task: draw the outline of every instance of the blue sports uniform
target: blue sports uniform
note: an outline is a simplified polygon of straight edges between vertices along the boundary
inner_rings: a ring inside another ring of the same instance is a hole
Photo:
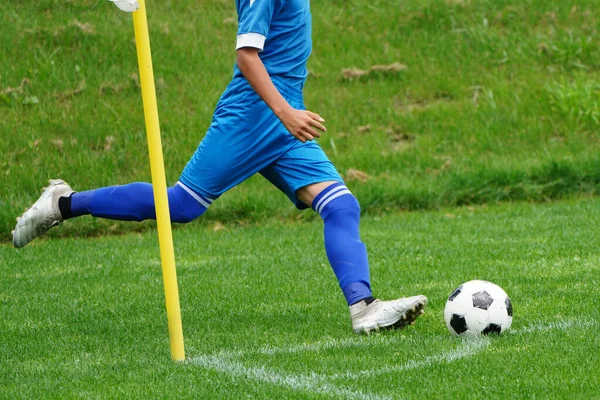
[[[212,121],[207,133],[182,173],[179,181],[208,199],[215,199],[225,192],[258,172],[286,194],[299,209],[308,208],[294,195],[297,190],[312,183],[343,180],[320,147],[313,140],[303,143],[291,135],[273,112],[252,88],[235,65],[232,80],[218,102]],[[275,86],[293,108],[304,109],[302,90],[307,74],[306,64],[312,48],[311,35],[311,14],[308,0],[237,0],[238,22],[237,48],[248,47],[258,48],[261,59]]]
[[[303,143],[294,137],[253,89],[236,66],[233,78],[218,103],[209,130],[185,168],[178,183],[167,190],[171,220],[182,223],[189,222],[202,215],[214,200],[226,191],[258,172],[283,191],[298,208],[308,208],[296,196],[296,190],[313,183],[335,181],[315,197],[311,206],[324,220],[324,239],[327,256],[349,305],[372,297],[367,252],[359,233],[360,207],[357,200],[343,183],[342,179],[322,150],[313,140]],[[302,90],[307,74],[306,63],[311,51],[311,19],[308,0],[238,0],[239,29],[237,39],[237,48],[248,47],[256,48],[275,86],[293,108],[304,109]],[[112,186],[73,194],[68,198],[63,198],[61,213],[65,219],[88,214],[111,219],[139,221],[156,218],[152,184],[137,182],[120,186]]]

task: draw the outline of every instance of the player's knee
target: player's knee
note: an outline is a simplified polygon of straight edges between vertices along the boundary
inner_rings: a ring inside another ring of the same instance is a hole
[[[356,220],[360,219],[360,211],[361,213],[360,205],[357,199],[353,195],[345,196],[346,198],[344,202],[333,206],[338,208],[334,208],[329,212],[337,218],[352,220]]]
[[[184,212],[186,211],[182,212],[179,212],[171,214],[171,218],[172,222],[181,223],[187,223],[191,222],[200,216],[202,214],[194,213]]]
[[[360,220],[361,211],[359,202],[352,194],[344,196],[337,201],[332,201],[321,214],[322,218],[332,222],[339,221],[343,223],[352,221],[357,222]]]
[[[360,206],[358,200],[342,182],[330,185],[316,196],[312,203],[312,208],[319,213],[324,220],[326,220],[335,214],[341,217],[344,216],[354,219],[360,216]]]
[[[169,208],[171,220],[172,222],[181,223],[187,223],[191,222],[200,216],[206,211],[206,207],[200,203],[198,199],[189,193],[180,185],[176,185],[168,189]]]
[[[361,208],[360,209],[360,204],[357,198],[353,195],[351,195],[352,199],[351,201],[352,203],[352,207],[350,207],[360,214]]]

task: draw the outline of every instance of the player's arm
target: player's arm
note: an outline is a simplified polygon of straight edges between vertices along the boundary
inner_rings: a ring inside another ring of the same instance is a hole
[[[292,107],[289,104],[279,92],[273,83],[267,71],[258,54],[258,49],[251,47],[242,47],[237,50],[236,62],[239,69],[262,100],[269,106],[291,134],[299,140],[303,142],[320,137],[320,131],[326,131],[326,127],[321,124],[325,120],[317,114],[307,110],[299,110]]]

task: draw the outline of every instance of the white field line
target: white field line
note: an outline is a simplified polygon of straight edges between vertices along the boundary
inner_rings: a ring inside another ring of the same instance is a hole
[[[435,364],[448,363],[467,357],[475,355],[490,345],[490,338],[486,337],[464,339],[462,347],[448,352],[427,357],[421,360],[411,360],[403,364],[383,367],[378,369],[355,372],[349,372],[341,374],[329,375],[333,378],[356,378],[368,376],[374,376],[404,371],[431,366]],[[510,330],[506,333],[517,334],[525,334],[544,331],[557,330],[566,330],[572,328],[587,328],[596,326],[598,322],[591,320],[566,320],[544,323],[540,322],[532,324],[522,329]]]
[[[403,364],[386,366],[382,368],[337,374],[330,375],[331,378],[340,379],[338,378],[351,379],[388,374],[432,366],[436,364],[446,363],[450,363],[457,360],[475,355],[489,346],[490,342],[489,338],[480,338],[463,341],[462,346],[456,349],[436,355],[426,357],[421,360],[410,360]]]
[[[315,373],[305,374],[281,374],[273,370],[262,367],[247,367],[238,362],[228,360],[214,356],[203,355],[188,360],[189,363],[218,371],[237,378],[248,379],[267,383],[288,388],[293,390],[304,391],[314,394],[326,395],[348,399],[364,399],[368,400],[385,399],[391,399],[386,396],[381,396],[343,388],[327,382],[328,376],[320,375]]]
[[[377,369],[326,375],[314,373],[306,374],[284,374],[262,367],[247,367],[231,358],[242,357],[248,354],[260,354],[271,355],[295,353],[314,352],[326,349],[337,349],[366,346],[394,342],[391,338],[382,336],[366,337],[349,338],[285,347],[264,347],[246,352],[240,351],[222,351],[215,355],[204,355],[189,359],[188,363],[215,370],[237,377],[264,382],[297,390],[312,393],[352,399],[387,399],[388,397],[347,389],[333,384],[327,381],[333,379],[353,379],[370,377],[428,367],[443,363],[450,363],[464,358],[473,356],[486,349],[491,343],[490,338],[484,337],[463,340],[461,347],[450,351],[416,360],[410,360],[404,364],[392,365]],[[523,328],[508,331],[509,334],[525,334],[555,330],[567,330],[573,328],[588,328],[598,326],[598,322],[593,320],[565,320],[550,322],[537,322]]]
[[[594,320],[576,320],[571,319],[567,320],[550,322],[541,322],[533,323],[526,327],[520,329],[512,330],[507,331],[508,334],[524,334],[543,331],[558,330],[567,330],[571,328],[589,328],[598,326],[598,322]]]
[[[219,354],[223,356],[236,356],[240,357],[249,354],[275,355],[282,354],[301,354],[307,352],[318,352],[323,350],[340,349],[381,345],[389,345],[402,340],[402,336],[384,336],[375,334],[370,336],[359,336],[337,339],[329,339],[325,341],[287,346],[283,347],[265,346],[258,348],[245,351],[224,351]],[[547,322],[539,321],[522,328],[509,330],[507,334],[522,334],[543,331],[557,330],[581,327],[584,328],[597,326],[597,322],[592,320],[574,320],[570,320]]]

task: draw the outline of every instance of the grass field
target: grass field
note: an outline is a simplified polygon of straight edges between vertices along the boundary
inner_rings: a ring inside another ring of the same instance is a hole
[[[597,194],[600,187],[598,124],[600,117],[600,25],[597,0],[581,0],[576,3],[554,0],[412,0],[393,3],[381,0],[312,1],[314,47],[305,94],[306,106],[324,116],[329,132],[319,141],[368,212],[423,209],[520,199],[542,201],[580,193]],[[7,240],[16,216],[32,201],[49,178],[62,177],[79,190],[150,179],[146,147],[131,17],[104,0],[31,0],[0,3],[0,46],[5,54],[0,60],[0,130],[6,133],[1,142],[0,235]],[[168,181],[174,183],[207,129],[215,105],[232,74],[236,28],[234,0],[147,1]],[[259,221],[272,214],[295,218],[284,197],[258,177],[223,196],[205,219]],[[146,226],[96,222],[78,225],[77,234],[104,233]],[[396,71],[373,73],[354,79],[344,79],[342,70],[396,64]]]
[[[321,222],[272,222],[242,227],[232,224],[219,231],[198,224],[175,231],[175,237],[187,357],[185,364],[170,363],[164,301],[155,232],[97,239],[57,239],[37,241],[22,251],[0,246],[0,260],[2,319],[0,323],[0,398],[8,398],[412,398],[597,398],[600,378],[598,310],[600,306],[600,254],[597,231],[600,220],[600,200],[592,199],[541,205],[519,204],[398,214],[365,218],[361,230],[369,249],[375,293],[385,298],[422,292],[431,299],[426,314],[407,330],[360,336],[351,333],[347,308],[322,250]],[[515,309],[513,326],[507,335],[465,342],[448,334],[442,317],[446,297],[460,283],[473,278],[488,279],[507,289]]]
[[[319,141],[361,203],[364,214],[362,232],[370,254],[375,295],[387,298],[423,293],[431,299],[426,314],[405,331],[358,337],[351,332],[347,308],[323,252],[321,220],[312,212],[299,213],[270,185],[256,176],[222,196],[200,220],[174,230],[187,356],[183,365],[170,362],[162,280],[154,222],[130,224],[87,218],[67,223],[19,252],[8,245],[15,217],[36,199],[49,178],[64,178],[77,190],[150,179],[131,17],[104,0],[27,0],[0,3],[0,212],[0,398],[563,398],[600,399],[599,321],[600,125],[600,49],[598,0],[563,1],[557,0],[416,0],[312,0],[314,46],[305,93],[306,107],[325,116],[328,132]],[[236,26],[234,0],[147,0],[168,182],[174,183],[207,129],[217,101],[232,75]],[[513,327],[507,335],[463,342],[447,333],[442,316],[447,295],[462,282],[475,278],[494,281],[510,294],[515,312]]]

